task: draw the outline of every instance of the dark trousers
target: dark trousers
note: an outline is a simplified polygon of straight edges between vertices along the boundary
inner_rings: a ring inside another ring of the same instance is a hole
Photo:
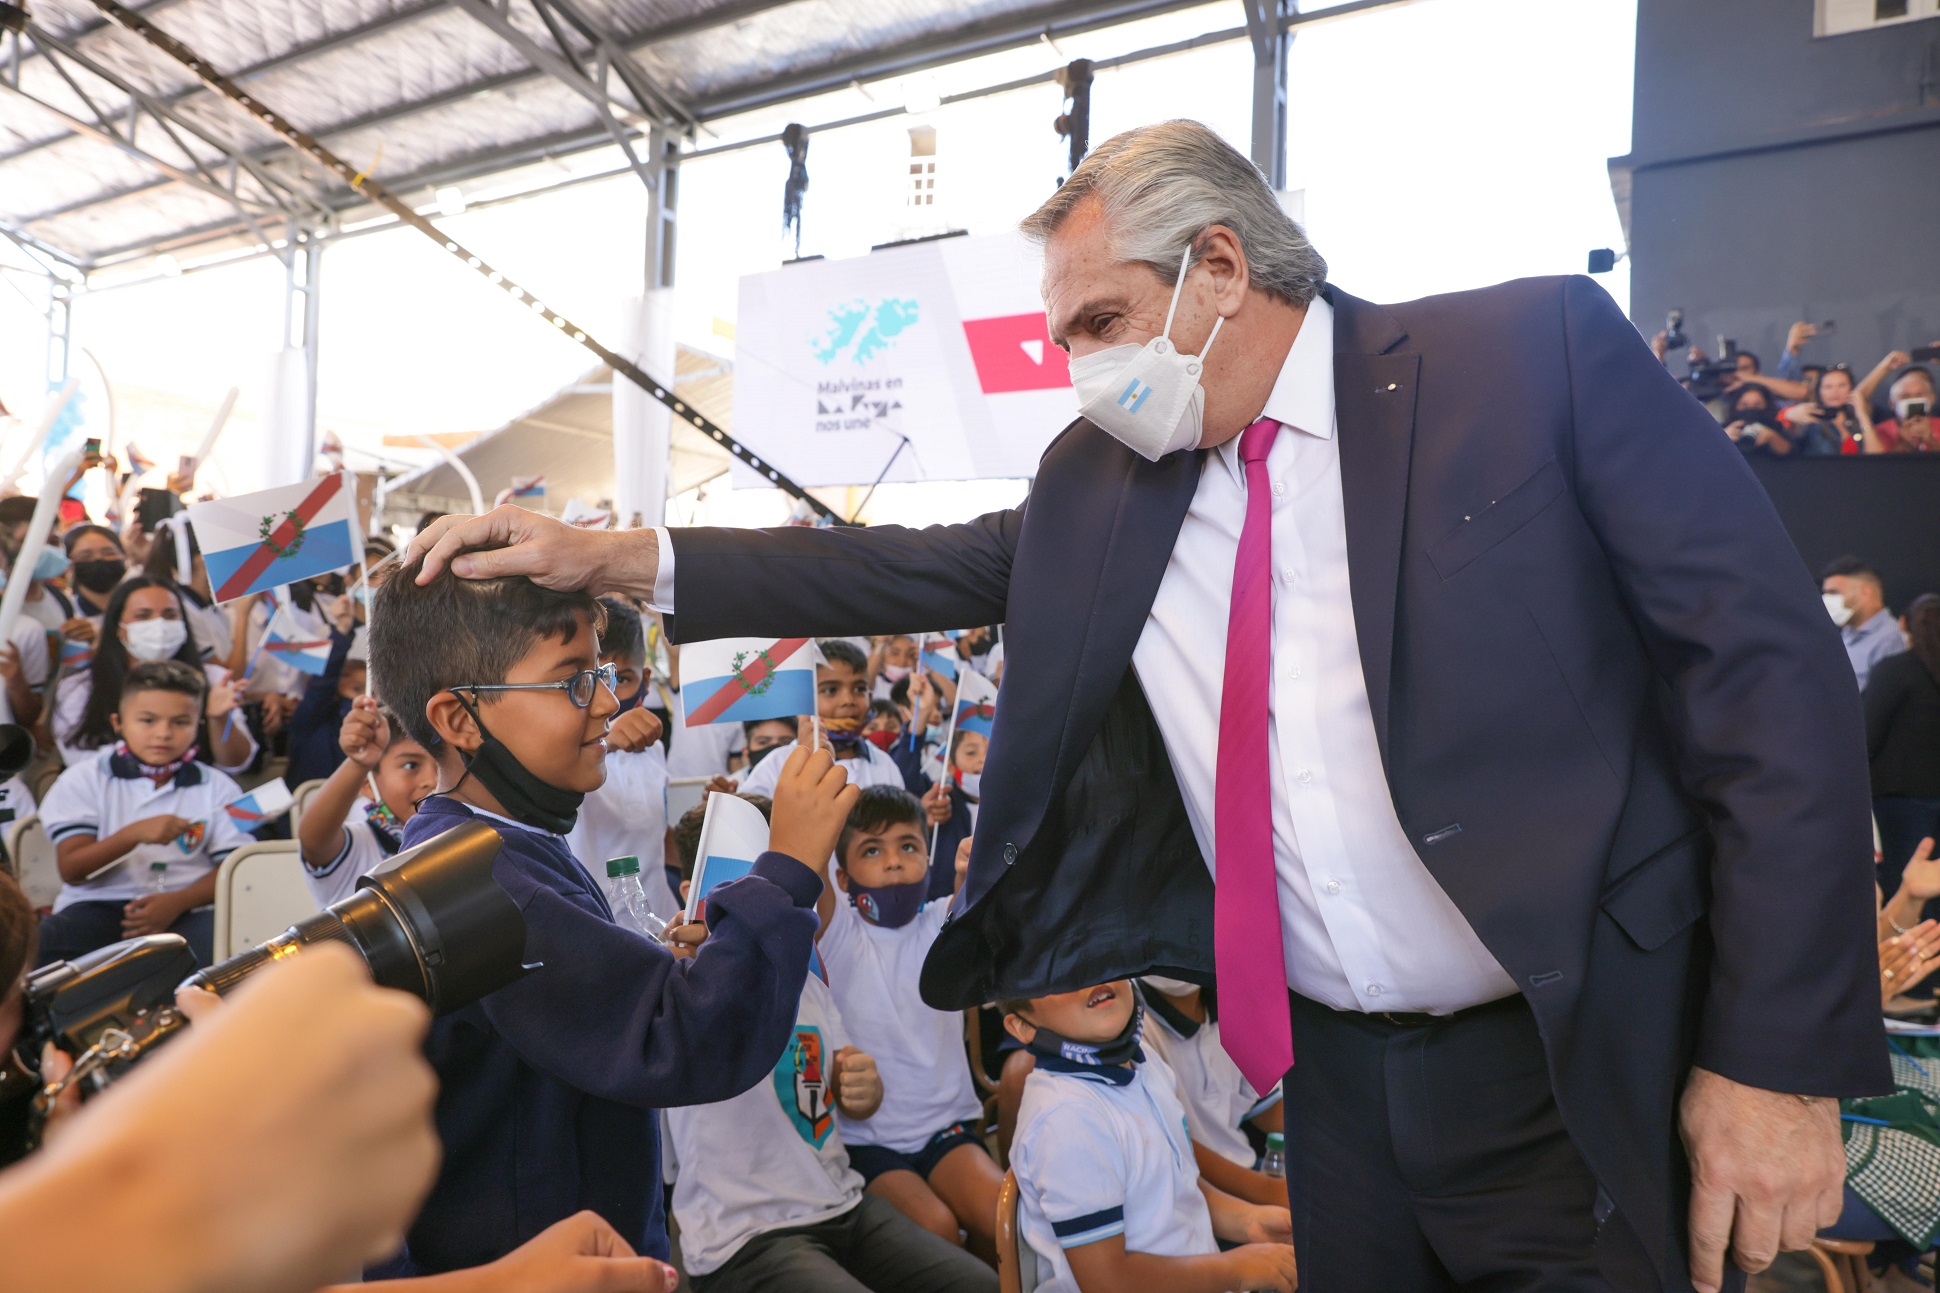
[[[39,964],[44,965],[61,960],[70,960],[123,940],[122,922],[125,903],[121,901],[86,901],[73,904],[59,912],[41,918],[39,926]],[[206,967],[212,963],[213,929],[213,907],[203,907],[188,911],[178,918],[167,930],[185,938],[199,965]]]
[[[1656,1290],[1659,1286],[1636,1239],[1611,1208],[1561,1123],[1534,1017],[1519,995],[1430,1023],[1392,1022],[1383,1016],[1338,1012],[1294,994],[1292,1012],[1295,1064],[1285,1082],[1288,1180],[1303,1293],[1472,1291],[1482,1293]]]
[[[689,1278],[697,1293],[865,1293],[998,1293],[997,1272],[980,1260],[910,1220],[886,1200],[865,1194],[855,1208],[820,1224],[771,1231],[755,1237],[714,1273]]]

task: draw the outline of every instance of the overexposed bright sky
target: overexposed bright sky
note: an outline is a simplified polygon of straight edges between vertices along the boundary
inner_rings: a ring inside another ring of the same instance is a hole
[[[1315,26],[1294,40],[1290,78],[1288,187],[1304,190],[1308,231],[1341,288],[1377,300],[1400,300],[1528,275],[1581,272],[1589,248],[1622,245],[1604,160],[1628,151],[1636,0],[1425,0],[1413,5]],[[353,445],[377,449],[382,435],[488,430],[536,403],[598,362],[412,232],[398,229],[333,243],[324,254],[319,417]],[[1007,230],[1047,195],[1063,171],[1065,143],[1051,132],[1060,91],[1048,84],[811,136],[802,252],[841,258],[918,229],[901,201],[910,124],[936,126],[943,221],[977,235]],[[75,335],[121,387],[142,392],[119,432],[155,457],[199,436],[206,415],[231,384],[245,392],[225,445],[239,463],[254,462],[269,358],[282,339],[282,267],[262,260],[90,295],[75,310]],[[600,337],[616,336],[625,300],[641,290],[646,199],[638,180],[627,175],[440,220],[455,234]],[[778,143],[690,161],[681,175],[677,323],[681,341],[731,358],[737,279],[774,268],[785,255],[779,217],[787,160]],[[814,125],[1043,72],[1075,57],[1104,58],[1243,23],[1239,5],[1228,2],[956,65],[908,82],[883,82],[712,125],[701,147],[775,132],[790,119]],[[1251,56],[1244,40],[1099,73],[1092,94],[1092,140],[1169,116],[1197,117],[1245,149],[1249,137]],[[43,344],[40,319],[18,292],[0,285],[0,397],[19,411],[36,403]],[[1014,499],[1022,485],[988,484],[939,496],[885,488],[873,519],[976,511]],[[1627,265],[1602,282],[1627,304]],[[613,165],[608,155],[569,162],[580,173]],[[84,358],[75,354],[85,389],[99,391]],[[491,196],[489,181],[467,189],[472,200]]]

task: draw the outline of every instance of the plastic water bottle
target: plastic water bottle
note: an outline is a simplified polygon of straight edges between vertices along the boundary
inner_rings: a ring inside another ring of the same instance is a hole
[[[1271,1178],[1281,1179],[1285,1178],[1285,1159],[1283,1134],[1279,1133],[1268,1133],[1266,1147],[1260,1170],[1265,1175]]]
[[[167,890],[167,876],[169,865],[166,860],[156,860],[149,864],[144,890],[145,893],[151,895],[163,893]]]
[[[640,863],[636,855],[610,859],[606,864],[608,880],[607,891],[616,922],[658,942],[662,940],[666,924],[651,911],[640,875]]]

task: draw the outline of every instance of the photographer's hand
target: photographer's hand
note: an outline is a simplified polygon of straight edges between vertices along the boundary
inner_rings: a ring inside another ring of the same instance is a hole
[[[56,1143],[0,1176],[0,1241],[10,1285],[75,1293],[180,1293],[217,1287],[237,1293],[308,1293],[352,1263],[393,1253],[434,1178],[440,1150],[429,1117],[437,1084],[420,1051],[429,1013],[414,997],[374,986],[355,954],[327,944],[262,972],[243,985],[225,1006],[84,1106]],[[75,1258],[100,1252],[101,1236],[110,1235],[137,1263]]]

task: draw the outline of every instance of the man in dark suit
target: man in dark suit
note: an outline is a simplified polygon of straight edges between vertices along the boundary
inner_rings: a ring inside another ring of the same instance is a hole
[[[1286,1073],[1290,1192],[1305,1289],[1714,1289],[1796,1247],[1838,1216],[1844,1166],[1834,1097],[1888,1089],[1873,957],[1866,772],[1860,717],[1839,639],[1769,503],[1716,423],[1670,379],[1608,297],[1586,279],[1535,280],[1382,308],[1323,285],[1326,268],[1245,159],[1201,126],[1173,121],[1109,140],[1024,227],[1045,244],[1044,293],[1052,336],[1069,349],[1083,416],[1049,448],[1026,505],[955,527],[585,534],[510,509],[434,527],[413,548],[474,578],[505,572],[635,594],[677,614],[676,638],[888,632],[941,623],[1005,623],[1006,667],[967,885],[924,970],[924,997],[940,1009],[1041,994],[1149,971],[1219,985],[1226,1046],[1257,1084]]]

